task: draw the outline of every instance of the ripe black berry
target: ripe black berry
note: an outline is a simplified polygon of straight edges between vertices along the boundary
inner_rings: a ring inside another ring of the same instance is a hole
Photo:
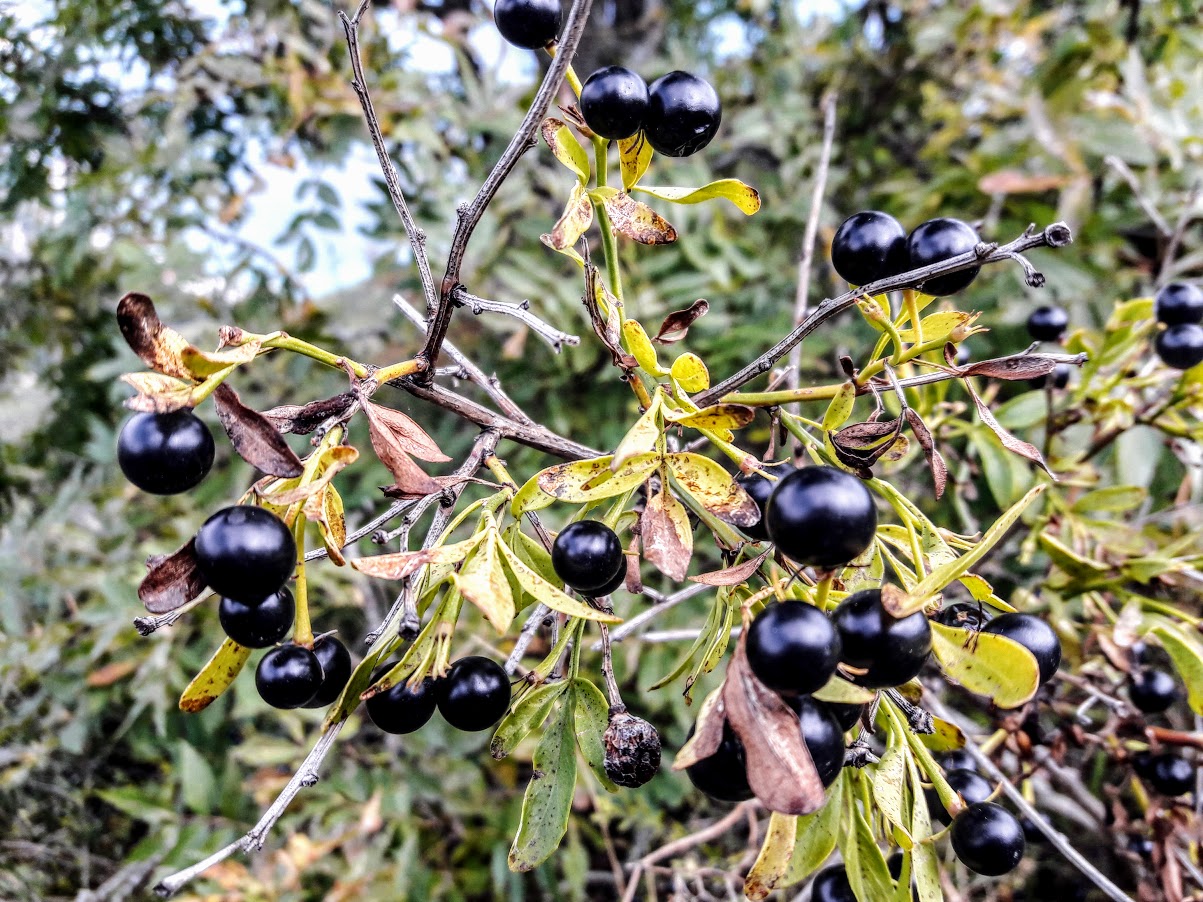
[[[1037,341],[1055,342],[1060,340],[1064,335],[1068,327],[1069,321],[1068,313],[1064,308],[1053,305],[1046,305],[1034,309],[1027,319],[1027,329],[1031,337]]]
[[[611,584],[620,570],[625,570],[625,562],[620,541],[614,531],[598,520],[583,520],[568,525],[557,535],[552,550],[552,562],[557,575],[571,588],[586,595],[590,595]]]
[[[1012,814],[997,804],[984,802],[969,806],[953,821],[951,832],[952,845],[957,858],[970,870],[986,876],[1000,876],[1013,870],[1019,863],[1025,850],[1025,840],[1022,826]]]
[[[974,229],[962,221],[950,218],[937,218],[923,223],[913,230],[907,238],[907,250],[910,269],[916,269],[940,262],[973,250],[981,240]],[[935,296],[951,295],[968,286],[980,272],[980,267],[974,267],[929,280],[921,285],[922,292]]]
[[[977,763],[973,756],[965,749],[956,749],[945,754],[940,761],[941,766],[946,772],[954,770],[977,770]]]
[[[993,786],[974,769],[953,769],[946,772],[945,776],[952,789],[960,794],[968,806],[986,801],[993,792]],[[925,791],[928,808],[930,815],[945,825],[950,824],[951,818],[941,802],[935,789]]]
[[[513,45],[528,49],[540,49],[555,40],[559,31],[562,13],[560,0],[497,0],[494,7],[495,24],[504,39]]]
[[[1162,288],[1157,294],[1155,300],[1155,314],[1158,321],[1170,326],[1185,323],[1203,323],[1203,290],[1194,284],[1182,283],[1172,283]]]
[[[295,617],[295,604],[293,596],[287,587],[283,588],[264,599],[249,603],[226,597],[222,598],[219,605],[219,621],[227,636],[236,643],[248,648],[265,648],[280,642],[287,634]]]
[[[780,479],[796,469],[792,463],[788,461],[774,465],[761,467],[766,472],[778,478],[772,481],[757,472],[742,475],[736,478],[736,482],[749,494],[756,503],[761,515],[760,520],[751,526],[741,527],[743,532],[752,539],[762,541],[768,538],[766,523],[766,509],[767,501]]]
[[[824,466],[809,466],[793,472],[780,479],[768,502],[765,519],[769,536],[780,551],[798,563],[823,568],[829,568],[848,563],[866,550],[874,539],[877,523],[877,513],[872,497],[861,479],[841,470]]]
[[[1031,614],[1019,613],[1005,613],[994,619],[984,627],[982,631],[1003,636],[1017,642],[1027,648],[1035,657],[1039,667],[1039,680],[1042,684],[1052,677],[1058,668],[1061,658],[1061,643],[1053,629],[1043,620]]]
[[[1055,366],[1052,376],[1054,388],[1060,390],[1065,389],[1068,385],[1072,371],[1072,367],[1068,364],[1064,363],[1059,363]],[[1041,375],[1028,380],[1029,386],[1034,389],[1044,389],[1048,383],[1048,375]]]
[[[594,72],[583,85],[579,100],[579,107],[585,122],[594,133],[603,138],[617,140],[628,138],[637,133],[642,127],[649,103],[648,88],[643,78],[631,70],[618,66],[609,66]]]
[[[1144,713],[1161,713],[1168,709],[1176,700],[1178,696],[1177,682],[1171,674],[1157,668],[1143,668],[1132,671],[1128,679],[1128,695],[1133,704]]]
[[[393,734],[409,734],[419,729],[429,721],[436,707],[436,692],[435,681],[427,677],[412,690],[407,681],[403,681],[367,699],[365,706],[370,719],[382,731]],[[387,672],[390,666],[386,665],[373,673],[373,681],[377,680]]]
[[[445,678],[439,681],[437,687],[437,706],[444,719],[455,728],[465,731],[479,731],[489,728],[499,721],[509,707],[511,693],[508,676],[500,664],[484,656],[469,656],[458,660],[451,666]]]
[[[919,673],[931,649],[931,628],[921,611],[897,620],[882,606],[880,590],[870,589],[853,594],[842,601],[832,614],[832,620],[840,636],[842,644],[842,661],[850,666],[867,670],[864,674],[856,677],[854,681],[866,687],[883,688],[901,685]]]
[[[128,480],[143,491],[159,495],[177,494],[193,488],[205,478],[214,460],[215,444],[208,427],[188,409],[164,414],[138,413],[128,419],[120,431],[117,448],[119,466]]]
[[[801,696],[788,702],[798,711],[801,733],[823,786],[830,786],[835,780],[843,766],[845,757],[844,732],[834,713],[830,711],[827,705],[808,696]]]
[[[715,89],[706,81],[694,75],[681,71],[674,71],[654,81],[649,87],[649,102],[644,124],[645,135],[655,152],[674,157],[686,157],[706,147],[718,131],[722,115],[721,102]]]
[[[1155,340],[1155,350],[1157,355],[1165,365],[1175,369],[1187,370],[1203,362],[1203,326],[1193,323],[1183,323],[1171,326],[1158,333]]]
[[[301,707],[310,708],[321,708],[329,706],[336,700],[348,683],[352,672],[352,662],[349,652],[344,644],[334,636],[326,636],[316,640],[313,650],[321,665],[323,676],[320,686],[315,696]]]
[[[993,617],[993,612],[977,602],[960,602],[948,606],[940,610],[935,619],[939,622],[950,627],[976,631],[981,629]]]
[[[1189,792],[1195,787],[1195,767],[1186,759],[1175,754],[1163,753],[1152,757],[1149,763],[1148,782],[1155,791],[1166,796],[1178,796]]]
[[[829,618],[815,606],[802,601],[788,601],[783,603],[771,602],[755,619],[748,629],[747,648],[748,663],[756,677],[769,688],[784,694],[808,694],[822,687],[830,678],[840,660],[840,639]]]
[[[611,581],[604,586],[587,594],[587,597],[594,598],[602,598],[611,594],[624,586],[626,578],[626,567],[625,562],[619,569]]]
[[[864,705],[835,703],[828,702],[826,704],[838,721],[842,730],[846,733],[859,723],[864,712]]]
[[[320,687],[323,676],[319,659],[313,651],[298,645],[285,645],[269,650],[261,659],[256,671],[256,687],[262,699],[273,707],[287,709],[301,707],[312,699]]]
[[[240,505],[220,510],[203,523],[195,538],[194,546],[200,572],[209,587],[222,596],[253,603],[278,591],[291,576],[296,564],[296,548],[292,533],[282,520],[266,509],[247,505]]]
[[[740,802],[751,798],[753,794],[747,780],[743,746],[728,724],[724,724],[722,743],[714,754],[695,763],[686,768],[686,774],[695,787],[714,800],[728,802]],[[690,737],[695,732],[691,726]]]
[[[864,211],[855,214],[845,220],[836,231],[832,244],[831,255],[832,264],[838,275],[853,285],[862,286],[907,270],[906,232],[898,221],[886,213],[875,211]]]
[[[826,868],[817,874],[813,881],[810,898],[812,902],[857,902],[856,897],[852,891],[845,867],[841,865],[836,865]]]

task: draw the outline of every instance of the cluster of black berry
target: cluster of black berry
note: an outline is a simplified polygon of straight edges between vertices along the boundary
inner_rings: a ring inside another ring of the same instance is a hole
[[[1167,327],[1159,331],[1155,339],[1155,351],[1163,363],[1170,367],[1181,370],[1187,370],[1203,362],[1203,291],[1197,285],[1182,283],[1171,283],[1162,288],[1157,294],[1155,300],[1155,314],[1158,322]]]
[[[936,218],[922,223],[908,234],[894,217],[879,211],[862,211],[846,219],[836,231],[831,248],[832,265],[840,276],[854,286],[865,285],[888,277],[935,264],[974,250],[981,240],[976,231],[965,222],[952,218]],[[951,295],[967,287],[980,272],[980,267],[975,267],[927,280],[919,286],[926,294],[937,296]]]
[[[366,709],[373,723],[383,731],[394,734],[406,734],[416,731],[428,722],[436,707],[449,724],[459,730],[473,732],[488,729],[498,722],[508,709],[511,697],[510,684],[504,669],[496,662],[483,656],[470,656],[454,661],[444,677],[437,679],[427,677],[413,686],[404,681],[366,700]],[[373,681],[378,680],[390,669],[388,664],[374,674]]]
[[[1145,714],[1160,714],[1170,709],[1181,695],[1177,680],[1169,672],[1149,664],[1145,659],[1147,650],[1142,642],[1133,648],[1131,669],[1127,678],[1127,693],[1132,705]],[[1187,758],[1171,752],[1143,752],[1135,755],[1132,762],[1135,773],[1159,794],[1170,797],[1179,796],[1190,792],[1195,788],[1196,768]]]

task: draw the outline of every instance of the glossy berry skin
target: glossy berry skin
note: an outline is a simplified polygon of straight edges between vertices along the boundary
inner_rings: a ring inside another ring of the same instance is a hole
[[[437,685],[437,706],[444,719],[452,726],[463,731],[473,732],[487,729],[499,721],[509,707],[511,693],[508,675],[499,663],[482,656],[469,656],[456,661]]]
[[[993,786],[974,769],[953,769],[946,772],[945,776],[950,786],[961,795],[965,802],[970,805],[986,801],[993,792]],[[924,791],[930,815],[941,823],[947,825],[952,821],[934,789]]]
[[[599,589],[595,590],[586,597],[592,598],[601,598],[611,594],[624,586],[626,577],[625,561],[611,581]]]
[[[954,820],[951,829],[951,840],[956,857],[970,870],[986,876],[1000,876],[1010,872],[1020,863],[1026,847],[1025,837],[1021,824],[1009,811],[994,803],[984,802],[970,805]]]
[[[295,617],[295,601],[288,587],[282,587],[279,591],[254,603],[248,603],[225,597],[221,599],[219,606],[219,621],[226,635],[238,644],[251,649],[266,648],[279,642],[287,635]]]
[[[200,572],[208,586],[222,596],[253,603],[280,590],[292,575],[296,564],[296,548],[292,533],[282,520],[266,509],[247,505],[239,505],[219,511],[206,520],[195,537],[194,546]]]
[[[725,723],[722,742],[715,754],[686,767],[686,774],[696,788],[712,799],[724,802],[739,802],[752,798],[753,794],[747,780],[744,749],[738,738]],[[689,736],[693,735],[692,727]]]
[[[560,0],[497,0],[494,9],[495,24],[504,39],[511,44],[519,47],[536,50],[544,47],[556,39],[560,28],[562,11]]]
[[[849,595],[833,612],[832,620],[841,637],[843,662],[853,667],[866,669],[865,673],[854,679],[858,684],[872,688],[886,688],[900,685],[918,675],[931,650],[931,627],[921,611],[897,620],[883,608],[880,590],[869,589]]]
[[[935,619],[944,625],[956,628],[970,630],[979,630],[992,619],[992,611],[975,602],[959,602],[944,608],[937,614]]]
[[[644,132],[655,152],[672,157],[685,157],[700,151],[709,144],[717,132],[722,118],[721,102],[715,89],[703,79],[682,71],[674,71],[654,81],[649,87],[649,103],[644,122]]]
[[[367,713],[374,724],[384,732],[396,735],[409,734],[419,729],[429,721],[435,710],[437,701],[435,681],[426,678],[413,690],[404,680],[385,691],[373,696],[365,702]],[[374,681],[385,674],[389,668],[388,664],[373,673]]]
[[[1128,695],[1133,704],[1144,713],[1151,714],[1165,712],[1178,698],[1178,685],[1173,675],[1162,670],[1154,668],[1141,668],[1130,673],[1128,680]]]
[[[810,896],[811,902],[857,902],[849,881],[845,867],[841,864],[828,867],[817,874],[813,881]]]
[[[1068,313],[1064,308],[1053,305],[1047,305],[1036,308],[1029,316],[1027,322],[1027,331],[1035,341],[1052,342],[1059,341],[1068,329],[1069,321]]]
[[[836,718],[842,730],[846,733],[859,724],[864,710],[864,705],[835,703],[827,702],[826,706]]]
[[[118,436],[117,451],[118,463],[127,479],[141,490],[158,495],[178,494],[193,488],[205,478],[214,462],[215,446],[212,435],[207,426],[188,409],[165,414],[139,413],[127,419]]]
[[[556,574],[571,588],[585,595],[590,595],[611,584],[618,572],[625,569],[625,562],[620,541],[616,533],[602,522],[595,520],[583,520],[567,525],[557,536],[552,547],[552,561]]]
[[[977,770],[977,764],[972,755],[964,749],[956,749],[942,756],[940,763],[945,772],[956,770]]]
[[[830,786],[835,780],[843,766],[845,756],[844,731],[836,717],[827,705],[808,696],[802,696],[789,702],[799,713],[800,730],[817,772],[824,786]]]
[[[747,654],[749,664],[756,677],[769,688],[781,694],[808,694],[820,688],[830,679],[840,659],[840,639],[829,618],[815,606],[801,601],[771,602],[753,621],[748,629]]]
[[[1174,754],[1165,753],[1153,756],[1149,764],[1147,780],[1150,786],[1160,794],[1171,797],[1186,794],[1195,787],[1195,767],[1186,759]]]
[[[284,645],[270,650],[261,659],[256,671],[256,687],[262,699],[274,708],[289,709],[301,707],[311,700],[320,688],[323,676],[321,665],[317,656],[313,651],[298,645]]]
[[[1158,321],[1169,326],[1187,323],[1203,323],[1203,291],[1196,285],[1185,283],[1172,283],[1163,287],[1155,296],[1155,314]]]
[[[1052,384],[1054,389],[1063,390],[1068,386],[1072,370],[1071,365],[1063,363],[1057,363],[1052,374]],[[1034,389],[1044,389],[1048,383],[1048,375],[1041,375],[1028,380],[1029,386]]]
[[[769,536],[781,552],[798,563],[824,569],[846,564],[864,552],[874,540],[877,523],[877,513],[872,496],[859,478],[836,468],[823,466],[809,466],[795,471],[779,480],[768,501],[765,520]]]
[[[585,122],[593,132],[600,137],[612,140],[626,139],[634,135],[642,128],[649,104],[649,92],[645,81],[636,73],[621,66],[609,66],[594,72],[583,85],[579,100],[579,107]]]
[[[749,537],[757,541],[763,541],[768,539],[766,524],[766,505],[770,496],[780,479],[797,469],[789,461],[769,466],[761,466],[765,472],[776,477],[776,480],[771,480],[756,472],[740,475],[735,480],[755,501],[761,514],[760,520],[751,526],[741,527],[742,531]]]
[[[923,223],[912,231],[907,239],[908,269],[916,269],[940,262],[973,250],[981,240],[973,228],[960,220],[949,218],[937,218]],[[921,291],[933,296],[944,296],[954,294],[972,283],[980,271],[980,267],[973,267],[968,269],[931,279],[921,285]]]
[[[1184,323],[1169,327],[1158,333],[1154,342],[1156,354],[1166,366],[1179,370],[1187,370],[1203,362],[1203,326],[1193,323]]]
[[[885,213],[877,211],[862,211],[846,219],[837,230],[833,239],[831,251],[832,264],[838,275],[852,285],[861,286],[905,271],[907,267],[906,232],[897,220]]]
[[[326,636],[315,641],[313,650],[321,665],[323,677],[316,695],[301,707],[308,708],[325,708],[336,700],[348,683],[353,669],[350,653],[342,642],[334,636]]]
[[[1062,652],[1060,641],[1053,629],[1042,619],[1034,615],[1016,612],[1002,614],[985,626],[982,631],[1003,636],[1017,642],[1027,648],[1035,657],[1039,667],[1039,680],[1042,685],[1055,674],[1059,666]]]

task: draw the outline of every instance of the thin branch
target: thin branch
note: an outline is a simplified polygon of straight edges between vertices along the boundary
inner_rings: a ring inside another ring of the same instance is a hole
[[[536,132],[553,100],[560,90],[583,33],[592,5],[592,0],[574,0],[566,22],[557,52],[521,125],[471,203],[461,207],[452,237],[448,261],[436,307],[430,317],[431,324],[426,343],[418,356],[431,368],[436,365],[445,339],[453,308],[452,297],[459,284],[461,269],[470,238],[499,187],[512,171],[522,155],[535,144]]]
[[[1193,214],[1193,209],[1203,188],[1203,182],[1196,180],[1191,187],[1181,213],[1163,255],[1159,270],[1158,281],[1159,286],[1164,283],[1171,272],[1174,259],[1180,246]]]
[[[798,345],[828,319],[850,307],[859,299],[917,285],[937,277],[971,268],[1012,259],[1021,259],[1017,256],[1030,249],[1042,247],[1061,248],[1072,241],[1072,233],[1066,224],[1057,222],[1037,232],[1032,225],[1017,239],[1004,246],[983,242],[971,251],[925,267],[879,280],[823,302],[808,315],[804,321],[768,351],[732,376],[693,398],[693,403],[702,408],[716,402],[725,395],[771,369],[774,363]],[[1032,269],[1028,276],[1028,284],[1037,287],[1043,283],[1043,276]]]
[[[365,536],[374,533],[386,523],[390,521],[416,504],[416,500],[403,500],[395,502],[381,514],[362,527],[347,536],[342,548],[350,547]],[[306,553],[304,560],[308,562],[328,557],[329,553],[324,546]]]
[[[650,621],[681,603],[702,593],[713,587],[698,582],[685,587],[670,595],[662,597],[658,603],[625,622],[613,630],[610,636],[611,640],[615,643],[619,642]],[[601,649],[600,640],[593,645],[594,652]]]
[[[531,313],[529,301],[524,301],[518,304],[505,303],[481,298],[461,288],[453,292],[452,299],[455,306],[467,306],[476,316],[486,311],[511,316],[521,321],[558,354],[564,345],[575,346],[580,345],[581,337],[567,333],[555,328]],[[444,341],[444,348],[449,346]]]
[[[1150,200],[1146,197],[1140,184],[1135,174],[1123,160],[1113,155],[1106,155],[1103,162],[1121,177],[1129,186],[1138,204],[1149,218],[1163,238],[1167,238],[1172,234],[1168,223]]]
[[[504,666],[507,673],[512,675],[517,669],[521,660],[539,628],[552,614],[551,609],[540,602],[532,611],[525,622],[516,640],[513,648]]]

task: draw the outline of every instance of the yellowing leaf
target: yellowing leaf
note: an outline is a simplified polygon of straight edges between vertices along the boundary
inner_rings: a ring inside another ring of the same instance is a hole
[[[455,579],[455,583],[461,594],[480,609],[499,634],[504,634],[512,622],[516,613],[514,598],[497,550],[499,543],[495,527],[487,531],[488,536],[479,546],[476,552],[467,558]]]
[[[196,387],[193,383],[181,381],[173,377],[154,372],[125,373],[120,378],[136,390],[138,395],[125,401],[126,408],[139,412],[156,413],[168,413],[197,406]]]
[[[663,400],[662,392],[657,388],[651,404],[620,442],[613,455],[610,465],[611,471],[616,471],[632,457],[649,452],[653,449],[661,433],[659,418]]]
[[[941,311],[925,317],[921,320],[922,337],[924,342],[946,339],[958,328],[968,329],[980,315],[979,313],[969,313],[958,311]],[[920,339],[913,329],[899,331],[899,337],[903,340],[909,342],[915,342]]]
[[[569,596],[540,576],[503,543],[497,543],[497,547],[501,552],[507,566],[524,591],[551,609],[576,617],[606,623],[620,623],[622,619],[614,615],[605,613]]]
[[[830,703],[843,704],[865,704],[873,701],[877,693],[873,690],[858,686],[838,676],[832,676],[825,685],[813,693],[813,697],[817,700]]]
[[[636,320],[628,319],[622,323],[623,337],[627,349],[636,360],[641,368],[650,374],[657,376],[663,376],[668,372],[659,365],[657,352],[640,323]]]
[[[541,490],[558,500],[577,504],[602,500],[620,495],[640,485],[659,463],[659,454],[648,452],[631,457],[615,471],[611,469],[612,456],[607,456],[557,465],[538,473],[538,484]]]
[[[672,187],[641,187],[637,189],[641,192],[677,204],[696,204],[715,199],[726,199],[747,216],[754,214],[761,208],[761,198],[755,189],[733,177],[715,181],[696,189]]]
[[[218,698],[232,683],[250,657],[251,649],[241,646],[227,638],[186,688],[180,698],[179,709],[188,713],[197,713],[205,708]]]
[[[830,856],[836,847],[844,807],[843,802],[846,779],[845,773],[841,772],[827,792],[827,801],[819,811],[798,818],[796,843],[783,884],[787,886],[800,882],[820,867]]]
[[[570,129],[563,121],[555,118],[546,118],[541,125],[541,135],[558,161],[576,174],[582,186],[588,181],[590,169],[587,153]]]
[[[671,376],[685,391],[690,392],[704,391],[710,384],[710,377],[707,369],[701,358],[691,352],[687,352],[676,359],[673,363],[671,369]]]
[[[366,575],[383,579],[396,580],[403,579],[412,574],[422,567],[432,564],[452,564],[461,562],[468,554],[484,537],[484,533],[479,533],[462,542],[426,549],[379,555],[358,559],[351,562],[353,567]]]
[[[744,892],[747,899],[763,900],[780,884],[787,874],[796,842],[799,817],[792,815],[784,815],[773,811],[770,817],[767,833],[759,854],[745,880]]]
[[[716,430],[730,430],[742,428],[752,422],[755,417],[755,409],[746,406],[735,404],[719,404],[694,412],[678,411],[666,412],[666,419],[677,424],[697,429]]]
[[[650,498],[640,519],[643,551],[645,559],[671,579],[678,582],[684,580],[693,551],[693,538],[688,513],[682,504],[667,491],[661,490]]]
[[[683,489],[701,505],[720,519],[737,526],[750,526],[760,521],[760,512],[755,502],[716,461],[688,451],[666,455],[666,460],[673,475]]]
[[[554,503],[555,498],[542,490],[539,485],[539,474],[534,474],[518,491],[511,502],[511,513],[515,518],[519,518],[528,512],[541,510]]]
[[[322,452],[322,459],[318,466],[320,475],[312,481],[298,486],[262,496],[267,503],[282,507],[307,499],[321,492],[340,471],[357,460],[359,453],[354,447],[335,445]]]
[[[933,621],[931,625],[934,654],[946,675],[971,692],[987,697],[1000,708],[1009,709],[1018,707],[1033,698],[1039,684],[1039,670],[1036,659],[1028,649],[1013,640],[992,633],[974,632],[946,626]]]
[[[653,150],[642,131],[629,138],[618,141],[620,160],[620,168],[624,190],[629,191],[642,179],[649,167],[653,156]]]
[[[580,183],[574,185],[570,196],[563,213],[544,242],[557,251],[563,251],[575,245],[592,223],[594,214],[591,200]]]
[[[643,203],[635,200],[625,193],[619,193],[604,200],[604,205],[609,216],[613,232],[630,238],[644,245],[656,245],[672,243],[677,240],[677,233],[674,227],[650,207]]]
[[[856,385],[850,381],[841,385],[837,394],[829,404],[823,419],[823,429],[828,432],[836,430],[848,420],[853,410],[856,398]]]

